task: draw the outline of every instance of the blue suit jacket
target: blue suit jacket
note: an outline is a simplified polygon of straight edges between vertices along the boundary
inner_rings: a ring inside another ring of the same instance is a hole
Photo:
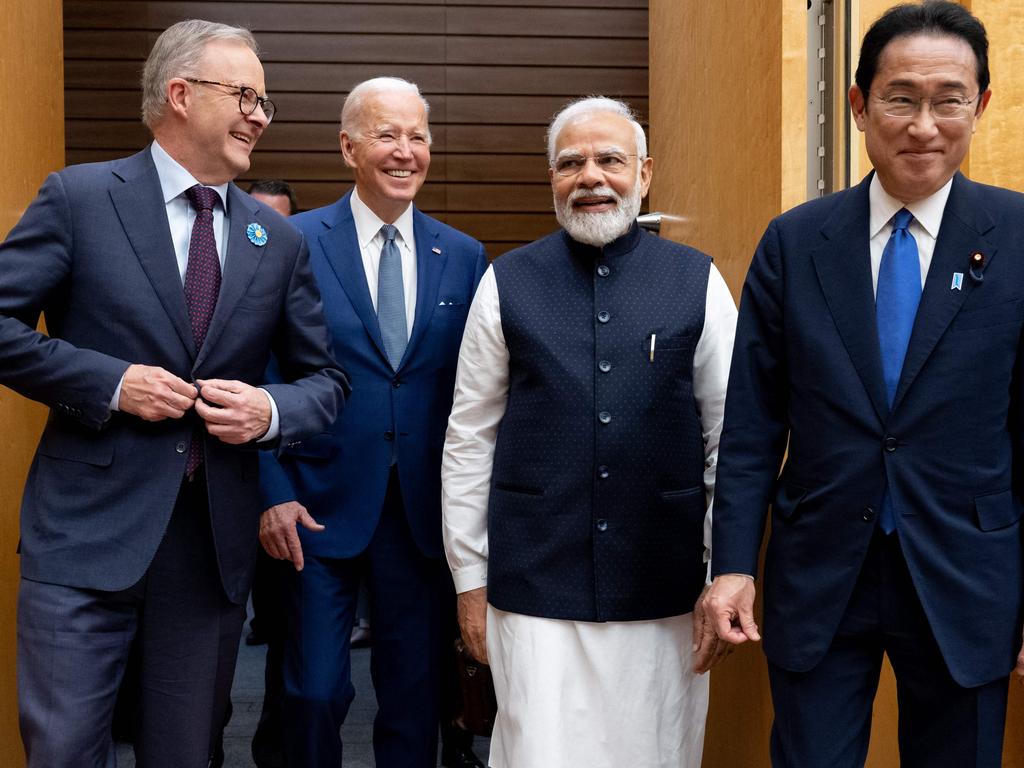
[[[887,483],[896,506],[900,541],[918,594],[951,674],[962,686],[975,686],[1008,674],[1020,644],[1022,592],[1021,486],[1014,466],[1021,460],[1022,328],[1024,321],[1024,195],[971,182],[957,173],[948,200],[892,409],[887,405],[876,327],[869,252],[869,178],[853,189],[800,206],[771,222],[756,252],[743,291],[720,450],[713,539],[713,573],[755,572],[768,505],[774,508],[764,576],[764,649],[771,661],[794,672],[810,669],[821,659],[832,640],[864,560]],[[969,276],[969,259],[975,251],[985,255],[981,280]],[[788,439],[789,454],[780,477],[775,478]],[[962,289],[953,288],[954,272],[963,274]]]
[[[417,547],[428,557],[441,557],[440,466],[445,431],[453,397],[455,370],[466,316],[477,285],[487,265],[483,246],[472,238],[414,209],[414,232],[417,254],[417,294],[415,316],[408,347],[397,371],[393,371],[387,361],[360,254],[348,193],[334,204],[294,216],[291,220],[309,240],[311,265],[324,300],[325,314],[336,354],[352,377],[353,391],[346,410],[327,432],[282,450],[277,460],[265,455],[260,470],[266,506],[298,499],[315,519],[327,526],[324,532],[312,533],[300,528],[304,553],[328,557],[351,557],[363,551],[373,535],[383,504],[394,450],[407,518]]]
[[[187,446],[199,418],[190,410],[185,418],[150,422],[108,409],[113,393],[130,362],[159,366],[184,379],[226,378],[259,384],[272,349],[283,366],[285,384],[267,386],[279,408],[282,441],[290,442],[325,429],[342,405],[345,379],[331,357],[318,296],[301,236],[278,215],[231,185],[227,196],[230,224],[221,292],[202,350],[195,349],[159,181],[149,149],[118,161],[70,167],[49,176],[36,199],[0,247],[0,383],[52,408],[25,486],[21,520],[21,572],[25,579],[112,591],[133,585],[144,574],[162,538],[184,476]],[[212,528],[222,581],[228,595],[238,603],[247,596],[254,557],[260,504],[256,450],[206,437],[205,454]],[[249,223],[260,222],[270,235],[265,247],[256,247],[244,234]],[[49,337],[34,331],[44,310]]]

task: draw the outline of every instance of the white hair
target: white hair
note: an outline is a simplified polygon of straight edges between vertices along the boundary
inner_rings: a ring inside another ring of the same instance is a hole
[[[202,75],[197,69],[209,42],[225,41],[243,44],[258,55],[258,45],[250,31],[244,28],[196,19],[179,22],[169,27],[158,37],[144,65],[141,81],[143,96],[141,110],[143,123],[152,130],[161,120],[167,98],[167,86],[170,79],[177,77],[196,77]]]
[[[557,113],[551,122],[547,131],[547,146],[549,165],[554,165],[557,139],[564,128],[570,123],[578,119],[601,113],[611,113],[624,118],[632,124],[635,133],[638,162],[642,163],[647,156],[647,145],[644,132],[636,114],[629,105],[622,101],[600,96],[593,96],[579,99],[570,103]]]
[[[415,83],[397,77],[381,76],[364,81],[353,87],[346,98],[342,108],[340,119],[340,130],[355,139],[361,138],[363,115],[366,101],[371,96],[385,92],[395,92],[415,95],[423,105],[425,114],[429,116],[430,105],[423,96]],[[429,144],[432,140],[428,127],[427,138]]]

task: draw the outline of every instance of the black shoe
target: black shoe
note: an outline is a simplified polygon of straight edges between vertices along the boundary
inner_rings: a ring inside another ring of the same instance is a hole
[[[248,646],[258,646],[267,644],[267,639],[262,635],[253,630],[250,630],[245,637],[245,644]]]
[[[441,765],[447,768],[486,768],[485,764],[479,759],[469,747],[446,747],[442,749]]]

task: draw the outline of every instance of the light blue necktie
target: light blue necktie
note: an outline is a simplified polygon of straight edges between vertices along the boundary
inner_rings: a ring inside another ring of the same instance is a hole
[[[902,209],[894,215],[891,235],[883,251],[878,277],[876,293],[876,319],[888,405],[892,408],[921,295],[921,276],[917,242],[907,228],[914,217],[908,210]],[[878,522],[886,534],[890,534],[896,529],[896,517],[891,497],[886,489]]]
[[[385,239],[381,252],[378,270],[377,308],[379,326],[386,354],[392,369],[397,370],[405,351],[408,340],[405,301],[401,257],[395,238],[397,233],[396,226],[386,224],[380,229]]]

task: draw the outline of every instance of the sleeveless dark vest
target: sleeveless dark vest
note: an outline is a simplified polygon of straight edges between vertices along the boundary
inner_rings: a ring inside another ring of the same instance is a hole
[[[601,249],[576,243],[563,230],[494,261],[503,332],[510,354],[510,378],[507,408],[497,434],[488,516],[488,600],[495,608],[516,613],[578,621],[616,621],[657,619],[689,612],[704,583],[703,528],[705,509],[703,437],[692,386],[693,355],[703,327],[710,258],[700,252],[634,229]],[[650,358],[651,334],[656,336],[653,363]]]

